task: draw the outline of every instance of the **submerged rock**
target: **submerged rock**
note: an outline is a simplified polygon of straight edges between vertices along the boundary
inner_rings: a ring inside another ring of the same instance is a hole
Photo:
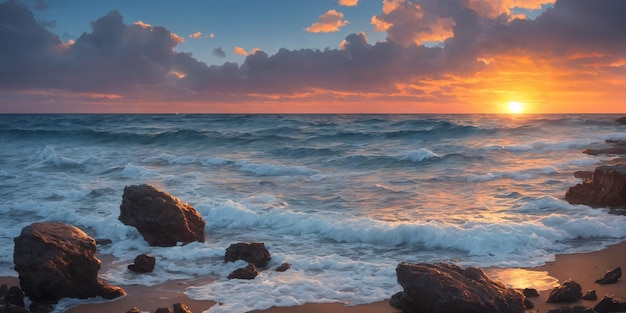
[[[243,260],[253,264],[257,267],[264,267],[268,264],[271,259],[271,256],[269,252],[266,248],[263,242],[254,242],[250,243],[240,243],[232,244],[227,248],[225,253],[224,262],[233,262],[239,260]]]
[[[251,280],[255,278],[259,274],[255,266],[251,263],[249,263],[248,266],[241,268],[238,269],[229,274],[228,279],[240,279]]]
[[[284,262],[278,267],[277,267],[275,271],[280,272],[284,272],[291,268],[291,267],[290,263],[286,262]]]
[[[554,288],[551,292],[547,300],[548,303],[571,303],[581,299],[582,295],[581,286],[574,281],[570,280],[564,282],[561,286]]]
[[[487,312],[510,313],[524,313],[524,295],[518,291],[507,287],[502,283],[492,280],[479,268],[471,267],[463,269],[457,266],[442,263],[432,264],[418,264],[400,263],[396,269],[398,281],[403,288],[403,292],[397,294],[392,297],[392,304],[407,313],[482,313]]]
[[[124,289],[110,285],[98,279],[97,275],[101,265],[101,261],[95,257],[96,249],[95,240],[74,226],[58,223],[34,223],[29,226],[23,228],[20,235],[15,238],[14,258],[15,268],[19,275],[21,290],[32,300],[36,302],[57,303],[59,299],[67,297],[74,298],[83,298],[100,296],[106,299],[111,299],[125,295]]]
[[[582,183],[570,188],[567,192],[565,196],[568,202],[572,204],[583,204],[595,207],[626,208],[626,165],[601,166],[596,168],[591,179],[586,180]]]
[[[617,283],[617,281],[621,278],[622,274],[622,272],[621,267],[618,267],[613,270],[606,272],[603,278],[601,279],[596,280],[595,282],[599,284],[612,284]]]
[[[179,242],[187,243],[196,241],[201,242],[205,241],[204,229],[206,224],[199,213],[190,205],[182,202],[177,198],[150,185],[143,184],[124,187],[119,219],[124,224],[136,227],[148,243],[153,246],[174,246]]]

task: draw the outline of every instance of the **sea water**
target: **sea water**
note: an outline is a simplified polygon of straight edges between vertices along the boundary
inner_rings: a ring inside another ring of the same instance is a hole
[[[99,253],[114,255],[118,260],[99,276],[114,284],[157,284],[170,280],[190,280],[205,276],[217,276],[216,282],[190,286],[185,293],[192,298],[219,301],[209,312],[237,312],[314,302],[341,302],[352,305],[384,300],[402,288],[396,282],[395,268],[399,262],[451,262],[464,266],[516,268],[534,266],[554,259],[555,254],[592,251],[626,239],[626,217],[607,214],[608,210],[568,204],[563,197],[568,188],[581,181],[571,175],[577,170],[590,170],[611,157],[581,154],[582,149],[609,139],[626,139],[626,127],[613,123],[617,115],[121,115],[0,115],[0,275],[17,276],[12,267],[13,240],[22,228],[34,222],[62,222],[77,226],[93,237],[110,239],[112,244],[99,246]],[[118,219],[124,185],[151,184],[191,204],[206,220],[206,242],[164,248],[148,246],[136,229],[122,224]],[[269,268],[253,280],[227,280],[229,272],[246,265],[242,262],[223,263],[224,250],[233,242],[264,241],[272,256]],[[130,274],[125,267],[140,253],[150,253],[158,259],[154,273],[142,275]],[[287,261],[293,268],[281,274],[272,269]]]

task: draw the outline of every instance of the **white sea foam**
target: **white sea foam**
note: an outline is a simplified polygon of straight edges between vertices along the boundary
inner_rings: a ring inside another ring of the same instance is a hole
[[[291,166],[283,165],[263,164],[253,163],[246,161],[235,161],[235,165],[239,167],[241,171],[248,172],[252,173],[258,176],[310,176],[315,175],[321,173],[318,171],[305,166]]]
[[[141,166],[136,165],[132,163],[127,163],[123,168],[121,172],[122,176],[126,178],[137,179],[146,179],[159,177],[160,173],[158,171],[149,169]]]
[[[431,151],[425,148],[420,148],[418,149],[409,151],[399,158],[401,160],[408,160],[415,163],[423,161],[427,159],[436,158],[440,156]]]

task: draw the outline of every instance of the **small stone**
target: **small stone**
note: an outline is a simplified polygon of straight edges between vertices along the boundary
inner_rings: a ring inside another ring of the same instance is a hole
[[[157,313],[173,313],[173,311],[169,308],[156,308],[158,309],[154,312]]]
[[[231,244],[226,250],[224,258],[224,262],[233,262],[239,260],[243,260],[249,263],[251,263],[260,268],[267,266],[267,265],[271,259],[271,256],[269,252],[266,248],[264,242],[247,242],[241,243]]]
[[[258,271],[257,271],[255,266],[251,263],[249,263],[247,267],[241,268],[238,269],[232,272],[228,277],[228,279],[242,279],[251,280],[255,278],[258,274]]]
[[[606,272],[603,278],[601,279],[596,280],[595,282],[599,284],[612,284],[617,283],[617,282],[622,275],[622,272],[621,267],[618,267],[613,270]]]
[[[533,288],[525,288],[523,291],[524,296],[529,297],[539,297],[539,294],[537,290]]]
[[[174,313],[192,313],[192,312],[185,304],[181,303],[177,303],[173,305],[173,309]]]
[[[528,299],[526,297],[523,301],[524,308],[526,309],[530,309],[534,308],[534,304]]]
[[[560,286],[553,289],[548,298],[547,303],[569,303],[574,302],[581,298],[582,296],[581,286],[574,281],[568,280]]]
[[[278,267],[276,269],[277,272],[284,272],[291,268],[291,266],[288,262],[284,262]]]
[[[143,312],[139,309],[135,307],[132,308],[125,313],[141,313]]]
[[[595,290],[589,290],[583,295],[581,299],[585,300],[589,300],[594,301],[598,298]]]
[[[136,257],[133,264],[128,265],[128,269],[134,272],[141,273],[145,273],[152,272],[154,269],[156,261],[156,258],[153,256],[145,254],[141,254]]]

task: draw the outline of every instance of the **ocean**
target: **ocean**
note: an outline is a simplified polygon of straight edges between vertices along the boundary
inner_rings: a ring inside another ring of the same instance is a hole
[[[536,266],[554,259],[555,254],[594,251],[626,239],[626,217],[607,214],[608,210],[568,204],[563,197],[568,188],[581,181],[573,176],[573,171],[590,170],[611,157],[583,155],[582,150],[607,139],[626,139],[626,126],[614,124],[615,115],[0,115],[0,276],[18,276],[12,269],[13,238],[28,224],[47,220],[75,225],[93,237],[110,239],[112,244],[99,246],[99,253],[113,255],[118,259],[111,267],[100,272],[100,277],[114,284],[156,285],[171,280],[191,280],[205,276],[215,276],[216,282],[191,285],[185,292],[189,297],[220,302],[208,312],[237,312],[314,302],[341,302],[351,305],[384,300],[402,289],[396,281],[395,268],[399,262],[451,262],[464,266],[511,268]],[[117,220],[124,186],[145,183],[153,185],[191,204],[206,221],[206,242],[165,248],[148,246],[137,231]],[[273,257],[269,269],[252,281],[226,280],[228,274],[245,263],[223,263],[225,249],[234,242],[263,241]],[[126,267],[140,253],[149,253],[157,257],[155,272],[143,275],[130,274]],[[272,270],[285,261],[293,267],[283,274]]]

